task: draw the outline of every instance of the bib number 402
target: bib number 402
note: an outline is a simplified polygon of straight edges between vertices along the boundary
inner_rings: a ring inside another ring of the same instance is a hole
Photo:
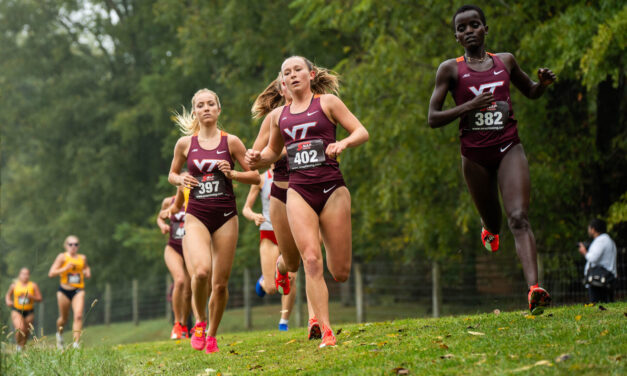
[[[311,163],[319,162],[318,158],[318,154],[316,150],[308,150],[297,152],[296,153],[294,157],[294,162],[299,165],[301,165]]]

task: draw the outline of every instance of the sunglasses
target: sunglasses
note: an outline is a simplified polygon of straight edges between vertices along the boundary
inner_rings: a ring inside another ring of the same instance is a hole
[[[79,245],[79,243],[67,243],[68,246],[73,247],[78,247]]]

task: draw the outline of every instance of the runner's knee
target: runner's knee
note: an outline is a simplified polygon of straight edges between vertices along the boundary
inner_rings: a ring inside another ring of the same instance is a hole
[[[196,280],[202,281],[206,281],[209,277],[209,269],[204,267],[197,267],[195,271],[194,272],[194,276]]]
[[[350,264],[348,267],[344,266],[339,268],[334,268],[334,270],[331,270],[331,273],[336,282],[343,282],[347,281],[350,275]]]
[[[212,294],[219,295],[226,295],[226,294],[228,290],[228,283],[222,282],[216,282],[212,284]]]
[[[321,255],[319,255],[314,252],[304,252],[303,261],[304,266],[305,270],[309,276],[315,276],[322,275],[323,271],[323,267]]]
[[[511,213],[508,218],[508,225],[512,231],[527,231],[530,227],[527,215],[527,213],[521,210],[519,210]]]

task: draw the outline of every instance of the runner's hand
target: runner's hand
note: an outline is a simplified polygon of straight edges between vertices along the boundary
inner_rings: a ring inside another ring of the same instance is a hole
[[[489,92],[483,92],[470,101],[468,102],[467,102],[470,110],[482,109],[492,105],[495,100],[493,93]]]
[[[541,68],[539,69],[538,70],[538,77],[539,81],[542,86],[546,87],[552,84],[556,81],[556,76],[554,72],[547,68]]]
[[[232,179],[234,178],[234,170],[232,170],[229,162],[225,160],[219,160],[217,166],[218,168],[227,178]]]
[[[255,169],[256,164],[260,161],[261,157],[261,152],[252,149],[248,149],[245,154],[245,160],[251,169]]]
[[[160,230],[162,234],[166,234],[169,233],[170,229],[170,226],[168,226],[164,224],[163,224],[159,226],[160,228]]]
[[[187,188],[191,189],[199,185],[198,181],[192,176],[189,173],[185,172],[179,175],[179,185],[181,185]]]
[[[332,143],[328,145],[325,152],[330,158],[337,159],[337,158],[346,147],[344,143],[340,141],[341,142],[338,142]]]
[[[262,214],[256,213],[254,215],[253,221],[254,220],[256,226],[260,226],[264,221],[265,223],[265,218]]]

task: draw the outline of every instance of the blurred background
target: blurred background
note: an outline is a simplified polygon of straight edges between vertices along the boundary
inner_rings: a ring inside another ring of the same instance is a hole
[[[87,306],[99,299],[86,320],[87,326],[110,322],[157,319],[154,329],[169,333],[167,300],[168,282],[163,256],[166,240],[154,222],[162,199],[176,192],[166,179],[178,134],[171,113],[189,104],[195,90],[206,87],[217,92],[222,103],[221,127],[251,146],[260,125],[249,116],[254,99],[276,76],[284,59],[296,53],[341,74],[341,97],[371,133],[368,144],[342,154],[341,167],[352,196],[354,271],[346,287],[329,281],[337,321],[374,320],[525,308],[526,288],[511,237],[504,222],[499,253],[487,255],[479,238],[481,223],[461,176],[457,123],[433,131],[426,123],[427,110],[437,68],[443,60],[464,54],[453,37],[452,16],[462,1],[351,0],[202,1],[195,0],[0,0],[0,134],[1,138],[0,243],[0,285],[3,295],[21,267],[29,267],[44,296],[44,308],[36,314],[38,331],[54,332],[57,280],[46,276],[68,233],[78,235],[94,275],[87,283]],[[577,242],[587,240],[587,223],[593,216],[608,220],[609,232],[619,248],[617,299],[625,299],[627,258],[627,143],[625,79],[626,65],[627,5],[622,1],[557,0],[548,3],[525,1],[481,1],[489,28],[487,45],[490,52],[513,52],[523,70],[535,79],[538,67],[550,67],[560,78],[540,99],[531,101],[512,88],[512,98],[521,137],[530,163],[532,190],[530,218],[537,240],[542,280],[558,305],[586,300],[581,280],[584,261],[577,251]],[[240,236],[230,286],[231,296],[222,331],[276,327],[279,299],[252,297],[259,270],[257,227],[240,216]],[[248,186],[236,186],[240,213]],[[8,309],[2,305],[2,322],[8,321]]]

